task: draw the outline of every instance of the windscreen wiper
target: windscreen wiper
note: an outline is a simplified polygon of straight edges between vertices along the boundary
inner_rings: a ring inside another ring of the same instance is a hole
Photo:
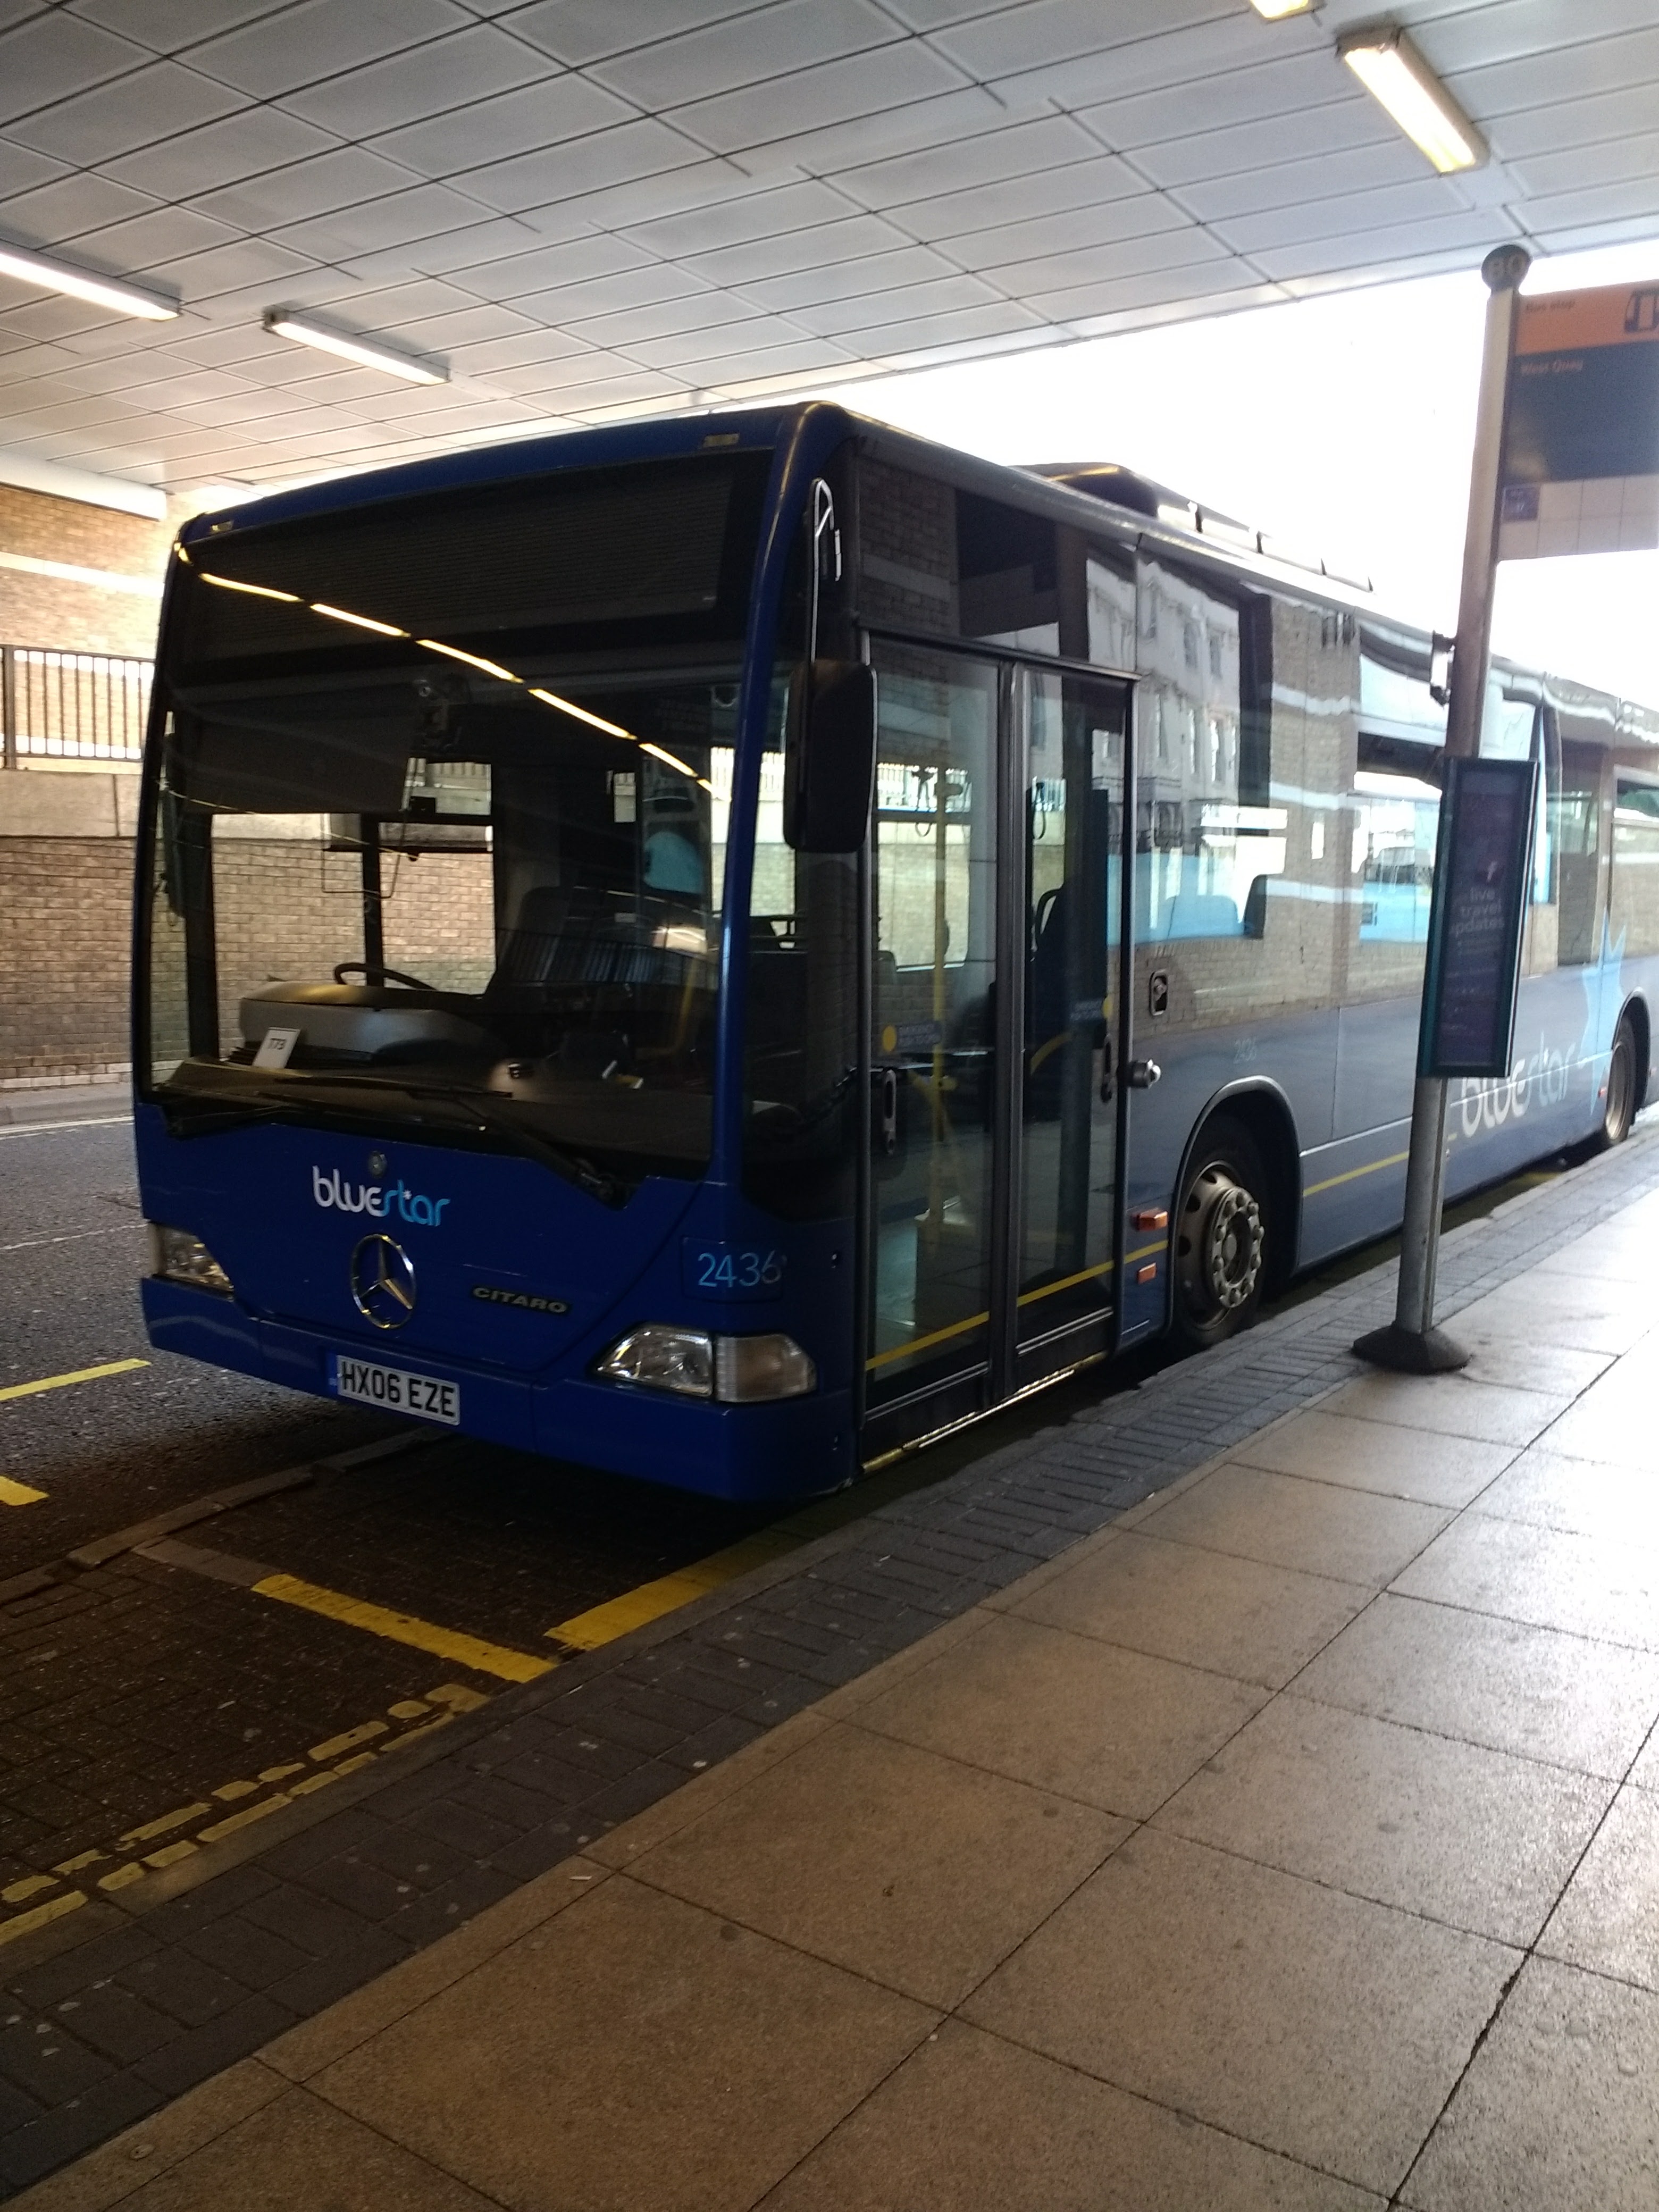
[[[264,1109],[252,1107],[246,1115],[248,1120],[273,1118],[287,1111],[302,1110],[306,1094],[317,1087],[343,1088],[400,1096],[417,1103],[434,1103],[447,1106],[479,1127],[506,1140],[520,1154],[547,1167],[607,1206],[621,1206],[628,1195],[625,1186],[581,1156],[562,1147],[509,1115],[501,1115],[480,1103],[477,1093],[448,1086],[422,1085],[374,1074],[334,1071],[306,1071],[300,1079],[306,1090],[295,1086],[295,1095]]]

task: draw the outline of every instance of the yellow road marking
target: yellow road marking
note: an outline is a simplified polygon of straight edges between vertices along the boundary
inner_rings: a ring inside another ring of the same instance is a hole
[[[221,1802],[234,1802],[257,1793],[260,1786],[258,1783],[244,1779],[238,1779],[214,1789],[211,1795]]]
[[[1406,1162],[1409,1156],[1407,1152],[1402,1152],[1304,1187],[1304,1198],[1316,1194],[1352,1181]]]
[[[0,1475],[0,1505],[21,1507],[45,1500],[47,1495],[45,1492],[7,1477]]]
[[[198,1841],[210,1843],[217,1841],[249,1826],[279,1809],[289,1802],[288,1795],[278,1793],[271,1797],[198,1831]]]
[[[160,1837],[212,1809],[205,1802],[197,1802],[170,1812],[121,1836],[119,1842],[125,1849]]]
[[[56,1887],[57,1878],[56,1875],[37,1875],[20,1880],[0,1890],[0,1901],[9,1905],[21,1904],[41,1891]]]
[[[144,1877],[145,1869],[141,1863],[129,1863],[100,1877],[99,1886],[103,1890],[112,1892],[124,1888]]]
[[[196,1842],[187,1839],[183,1839],[168,1845],[155,1852],[146,1856],[145,1863],[153,1869],[162,1869],[195,1853],[198,1847]]]
[[[88,1850],[58,1864],[54,1870],[58,1875],[64,1876],[80,1872],[93,1864],[99,1863],[107,1856],[107,1853],[96,1850]]]
[[[526,1682],[545,1674],[556,1663],[318,1586],[284,1573],[264,1577],[252,1587],[260,1595],[452,1661],[476,1671],[514,1682]]]
[[[792,1552],[803,1539],[769,1528],[668,1575],[650,1582],[560,1624],[545,1632],[551,1638],[578,1650],[591,1650],[678,1608],[750,1569]]]
[[[100,1364],[20,1384],[0,1387],[0,1401],[16,1399],[147,1367],[150,1364],[148,1360],[134,1358]]]
[[[388,1723],[376,1719],[337,1735],[312,1748],[307,1756],[313,1761],[320,1763],[330,1761],[387,1731]]]
[[[425,1700],[419,1699],[401,1700],[388,1706],[387,1711],[392,1718],[401,1721],[425,1720],[431,1710]]]
[[[86,1904],[88,1900],[82,1891],[76,1890],[0,1923],[0,1945],[4,1945],[52,1922]]]

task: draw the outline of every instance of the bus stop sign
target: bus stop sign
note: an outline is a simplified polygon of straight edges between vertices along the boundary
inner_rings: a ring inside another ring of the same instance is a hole
[[[1510,1073],[1523,927],[1530,884],[1538,772],[1535,761],[1455,758],[1447,761],[1445,793],[1440,817],[1419,1055],[1419,1077],[1503,1079]]]
[[[1509,374],[1503,446],[1498,557],[1504,560],[1644,550],[1659,546],[1659,284],[1615,287],[1522,299]]]

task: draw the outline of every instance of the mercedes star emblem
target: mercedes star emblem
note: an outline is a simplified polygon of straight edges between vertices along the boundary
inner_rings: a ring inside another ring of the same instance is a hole
[[[354,1249],[350,1264],[350,1287],[354,1303],[371,1325],[388,1332],[406,1323],[416,1306],[416,1279],[413,1264],[396,1241],[384,1235],[372,1235],[362,1239]]]

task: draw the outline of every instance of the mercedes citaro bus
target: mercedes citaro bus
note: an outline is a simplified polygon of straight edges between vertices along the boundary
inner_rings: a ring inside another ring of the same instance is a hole
[[[153,1342],[221,1366],[550,1455],[738,1499],[825,1492],[889,1453],[1164,1329],[1203,1346],[1240,1328],[1291,1274],[1390,1227],[1401,1212],[1444,732],[1427,637],[1372,613],[1362,592],[1119,468],[996,467],[817,404],[614,427],[455,455],[266,497],[187,524],[170,563],[145,775],[135,960],[137,1158],[155,1255],[143,1297]],[[1454,1194],[1569,1144],[1618,1140],[1647,1094],[1659,943],[1659,716],[1502,662],[1486,701],[1483,748],[1543,763],[1515,1064],[1503,1081],[1453,1087],[1448,1179]]]

